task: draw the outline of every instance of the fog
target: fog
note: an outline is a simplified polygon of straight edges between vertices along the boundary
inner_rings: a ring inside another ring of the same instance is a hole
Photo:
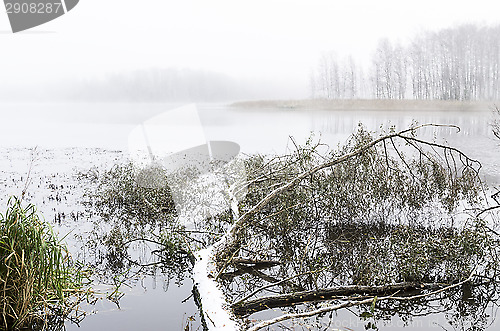
[[[119,75],[130,77],[136,71],[153,69],[201,72],[235,81],[245,86],[231,97],[240,98],[299,98],[308,96],[308,76],[323,52],[332,50],[340,54],[351,54],[360,62],[367,60],[380,38],[386,37],[393,41],[404,41],[423,30],[432,30],[463,23],[496,23],[499,5],[492,1],[478,0],[475,4],[425,0],[416,2],[384,1],[357,1],[341,2],[325,0],[297,1],[264,1],[238,2],[226,0],[206,1],[196,0],[180,1],[83,0],[69,13],[44,25],[16,34],[11,34],[7,14],[0,15],[0,63],[2,98],[15,95],[23,99],[37,95],[36,99],[51,99],[71,89],[78,91],[83,83],[97,86],[101,83]]]

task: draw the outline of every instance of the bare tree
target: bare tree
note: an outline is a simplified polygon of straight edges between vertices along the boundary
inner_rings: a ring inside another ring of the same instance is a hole
[[[500,96],[500,26],[492,27],[469,24],[438,31],[425,33],[414,38],[408,46],[394,45],[387,39],[381,39],[372,57],[371,67],[367,69],[370,74],[369,80],[362,73],[362,68],[355,64],[351,57],[339,62],[333,53],[323,54],[318,69],[318,78],[314,88],[324,97],[331,99],[363,97],[370,96],[380,99],[404,99],[410,97],[423,100],[498,100]],[[363,91],[362,81],[369,81],[369,94]]]
[[[364,80],[362,72],[351,56],[345,59],[339,61],[334,52],[323,53],[320,59],[317,70],[310,75],[310,82],[311,94],[316,97],[320,97],[328,99],[352,99],[361,97],[360,84]]]

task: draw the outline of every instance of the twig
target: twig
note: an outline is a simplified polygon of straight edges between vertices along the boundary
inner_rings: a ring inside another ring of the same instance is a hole
[[[483,214],[484,213],[492,210],[499,209],[500,207],[500,205],[495,206],[491,207],[490,207],[483,210],[479,213],[476,216],[476,218]]]
[[[31,182],[31,172],[34,164],[37,158],[37,156],[38,154],[36,150],[38,148],[36,147],[32,150],[31,154],[31,158],[29,163],[29,167],[25,183],[24,187],[21,194],[21,201],[23,201],[25,195]]]

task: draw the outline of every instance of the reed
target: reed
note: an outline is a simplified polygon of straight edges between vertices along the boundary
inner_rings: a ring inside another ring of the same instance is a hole
[[[51,316],[65,314],[70,306],[70,295],[82,287],[83,273],[72,267],[72,262],[66,247],[60,241],[54,233],[50,225],[40,218],[33,204],[22,207],[22,201],[15,197],[10,197],[5,214],[0,214],[0,289],[1,329],[11,330],[43,324]]]

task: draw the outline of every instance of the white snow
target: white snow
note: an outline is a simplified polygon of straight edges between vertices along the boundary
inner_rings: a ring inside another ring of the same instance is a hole
[[[236,320],[227,307],[227,302],[225,297],[215,280],[217,275],[213,258],[214,250],[222,245],[227,241],[228,235],[232,227],[230,227],[224,236],[217,242],[208,248],[195,252],[196,262],[193,271],[193,278],[199,292],[204,316],[209,330],[236,330],[241,329],[240,325],[234,320]],[[238,203],[238,199],[234,192],[234,187],[231,187],[226,191],[230,199],[231,209],[235,218],[239,219]]]
[[[218,286],[215,280],[216,276],[214,266],[215,265],[212,260],[213,246],[206,249],[203,249],[195,253],[196,261],[193,271],[193,278],[198,289],[200,295],[204,316],[209,330],[238,330],[239,326],[228,309],[225,308],[226,302],[224,295]]]

